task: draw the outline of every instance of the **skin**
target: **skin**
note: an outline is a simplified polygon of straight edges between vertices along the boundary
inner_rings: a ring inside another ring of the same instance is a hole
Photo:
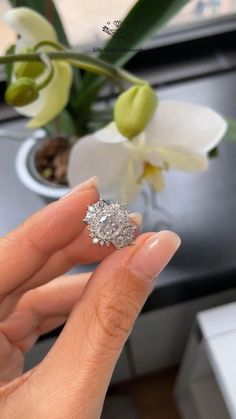
[[[91,244],[87,229],[83,221],[88,206],[100,199],[96,187],[90,186],[48,206],[33,215],[14,231],[0,239],[0,419],[16,418],[21,419],[50,417],[50,419],[71,418],[95,419],[100,417],[106,391],[114,368],[123,346],[144,303],[154,286],[152,275],[143,272],[142,266],[135,269],[134,259],[137,252],[147,247],[147,242],[156,233],[145,233],[136,238],[134,245],[118,250]],[[41,363],[23,375],[24,354],[33,346],[40,335],[49,331],[66,322],[64,328],[53,347]],[[177,247],[173,232],[160,233],[160,241],[155,259],[157,274],[167,264]],[[69,276],[63,274],[75,265],[101,261],[94,273]],[[147,268],[149,263],[145,252],[143,262]]]

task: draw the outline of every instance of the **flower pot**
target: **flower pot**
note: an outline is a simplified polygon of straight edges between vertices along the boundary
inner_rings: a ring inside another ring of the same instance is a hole
[[[40,175],[36,168],[35,159],[36,153],[43,141],[46,139],[44,130],[38,130],[30,137],[25,140],[20,147],[17,153],[15,162],[15,166],[16,172],[20,180],[28,189],[44,198],[48,201],[52,201],[60,198],[68,192],[69,188],[65,186],[56,184],[46,180]]]

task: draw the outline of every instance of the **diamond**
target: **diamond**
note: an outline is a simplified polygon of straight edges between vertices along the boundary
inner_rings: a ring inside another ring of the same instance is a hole
[[[89,208],[83,221],[88,224],[89,235],[92,239],[92,244],[100,244],[101,246],[113,244],[117,248],[119,249],[123,247],[134,243],[135,233],[137,226],[133,224],[129,221],[129,214],[127,205],[112,202],[108,203],[102,200],[101,200],[94,204],[87,207]]]
[[[100,218],[100,223],[103,223],[105,220],[106,222],[107,216],[108,215],[105,215]]]

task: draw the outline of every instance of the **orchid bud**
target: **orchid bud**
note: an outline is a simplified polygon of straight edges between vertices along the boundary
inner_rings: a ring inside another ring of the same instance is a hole
[[[131,139],[143,131],[146,126],[152,117],[157,105],[157,97],[153,89],[147,84],[143,85],[137,85],[132,87],[118,97],[114,109],[114,117],[117,127],[123,136]]]
[[[18,107],[25,106],[33,102],[37,99],[39,95],[37,87],[35,81],[29,78],[24,77],[17,80],[8,87],[5,93],[5,99],[7,103],[11,106]]]
[[[19,62],[14,65],[14,74],[17,79],[20,78],[25,77],[33,79],[35,79],[41,75],[45,70],[45,65],[41,62],[30,62],[24,61],[26,62]]]
[[[26,61],[24,62],[16,62],[14,65],[14,74],[16,78],[20,78],[25,77],[33,79],[35,79],[41,75],[45,70],[45,66],[42,62],[38,61],[32,62]],[[25,48],[20,51],[20,53],[24,54],[34,52],[32,48]]]

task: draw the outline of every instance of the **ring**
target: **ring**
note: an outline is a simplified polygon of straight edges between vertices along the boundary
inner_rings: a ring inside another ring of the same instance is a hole
[[[88,209],[85,218],[82,220],[88,225],[89,235],[92,239],[92,243],[101,245],[101,246],[113,244],[117,249],[134,244],[136,226],[129,221],[129,212],[126,204],[121,204],[113,202],[108,203],[103,200],[99,200],[97,203],[88,206]]]

